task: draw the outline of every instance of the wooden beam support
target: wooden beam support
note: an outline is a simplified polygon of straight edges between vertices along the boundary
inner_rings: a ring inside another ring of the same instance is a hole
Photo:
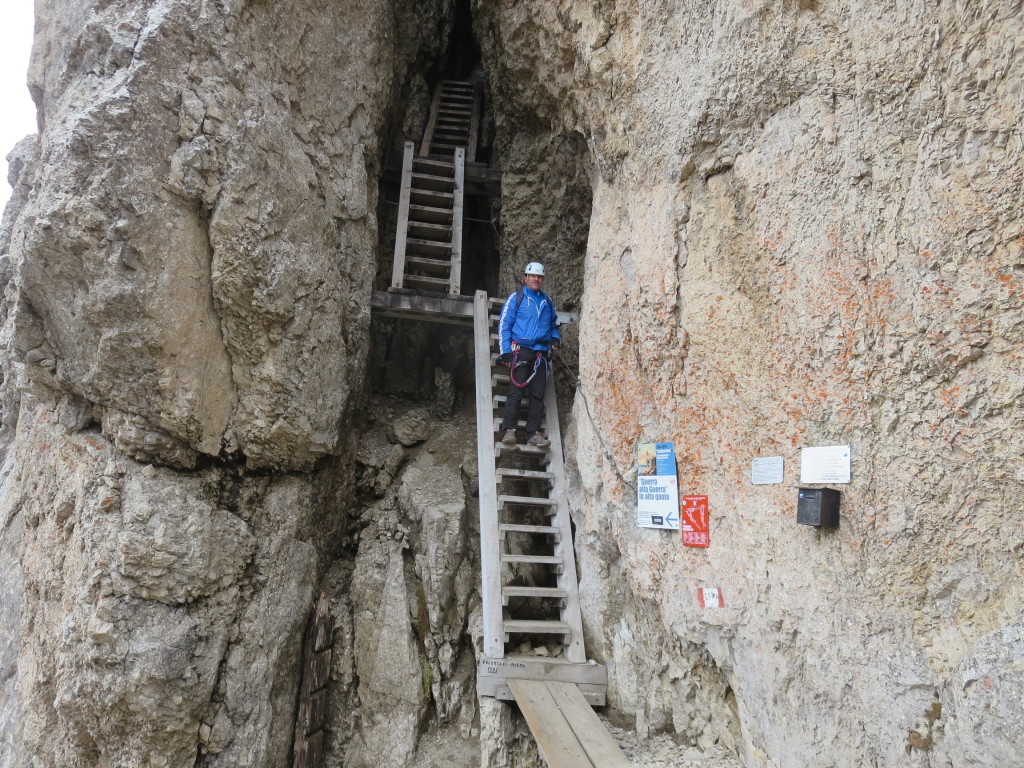
[[[489,304],[486,292],[477,290],[474,299],[474,344],[476,395],[479,500],[484,656],[488,659],[501,659],[504,655],[504,637],[502,622],[500,539],[498,521],[492,413]]]
[[[398,218],[396,232],[391,288],[403,288],[404,282],[405,262],[412,178],[412,169],[414,152],[415,148],[413,142],[405,142],[399,202]]]
[[[454,153],[454,200],[451,233],[451,261],[449,289],[449,296],[458,296],[461,292],[461,276],[463,233],[465,158],[466,154],[464,148],[457,148]]]

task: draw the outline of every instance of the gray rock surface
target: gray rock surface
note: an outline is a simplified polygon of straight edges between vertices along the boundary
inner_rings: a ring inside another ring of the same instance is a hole
[[[1019,1],[961,4],[862,2],[475,0],[470,5],[492,87],[496,163],[504,169],[500,286],[511,291],[523,262],[545,260],[558,306],[581,311],[580,327],[567,332],[564,419],[588,652],[610,667],[609,715],[637,765],[738,760],[748,768],[876,765],[945,768],[1012,764],[1021,750],[1021,516],[1024,177],[1020,99],[1024,21]],[[436,402],[397,407],[359,435],[369,348],[369,297],[381,259],[378,188],[382,150],[420,132],[456,3],[146,0],[41,2],[30,79],[42,132],[11,155],[16,192],[0,226],[0,556],[0,767],[284,766],[291,748],[302,630],[316,588],[328,588],[336,614],[329,766],[536,765],[534,747],[510,707],[474,697],[475,580],[472,430],[459,431],[458,394],[423,356],[424,332],[396,351],[383,391]],[[638,442],[675,441],[683,490],[711,496],[711,548],[683,549],[675,534],[637,529],[630,469]],[[800,447],[849,443],[855,460],[838,531],[813,531],[793,523]],[[751,458],[784,456],[784,484],[751,486]],[[725,607],[699,608],[696,587],[722,587]]]

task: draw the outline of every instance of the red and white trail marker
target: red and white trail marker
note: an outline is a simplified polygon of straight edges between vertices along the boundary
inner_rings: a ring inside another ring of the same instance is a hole
[[[697,602],[700,607],[705,608],[718,608],[725,607],[724,596],[721,587],[715,587],[713,588],[697,588]]]

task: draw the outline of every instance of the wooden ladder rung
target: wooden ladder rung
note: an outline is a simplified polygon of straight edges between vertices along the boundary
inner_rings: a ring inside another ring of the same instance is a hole
[[[406,260],[407,266],[411,266],[418,267],[425,270],[442,271],[449,270],[451,265],[449,261],[412,256],[408,256]]]
[[[554,474],[549,472],[500,467],[496,469],[496,475],[500,478],[508,478],[526,480],[545,480],[549,481],[554,479]]]
[[[501,524],[498,529],[504,533],[524,533],[536,535],[551,535],[557,538],[559,534],[559,529],[554,526],[543,526],[519,524]]]
[[[510,598],[536,598],[564,600],[567,596],[566,590],[559,588],[536,587],[514,586],[507,586],[502,588],[502,593],[503,605],[507,606]]]
[[[503,623],[503,628],[506,633],[547,634],[558,634],[567,635],[571,632],[569,626],[566,622],[552,620],[548,621],[544,620],[505,620]]]
[[[560,556],[546,555],[508,554],[502,554],[501,559],[502,563],[509,564],[539,564],[556,566],[560,568],[563,564],[563,560]]]
[[[429,288],[447,288],[449,281],[447,278],[435,278],[418,275],[405,274],[405,281],[407,284],[412,283]]]
[[[499,509],[503,509],[507,505],[529,506],[554,507],[558,505],[558,500],[549,498],[509,495],[499,495],[497,500]]]

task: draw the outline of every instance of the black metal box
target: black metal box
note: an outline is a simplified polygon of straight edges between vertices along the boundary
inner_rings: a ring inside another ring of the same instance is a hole
[[[797,523],[802,524],[823,527],[839,527],[840,492],[834,489],[822,488],[798,488]]]

